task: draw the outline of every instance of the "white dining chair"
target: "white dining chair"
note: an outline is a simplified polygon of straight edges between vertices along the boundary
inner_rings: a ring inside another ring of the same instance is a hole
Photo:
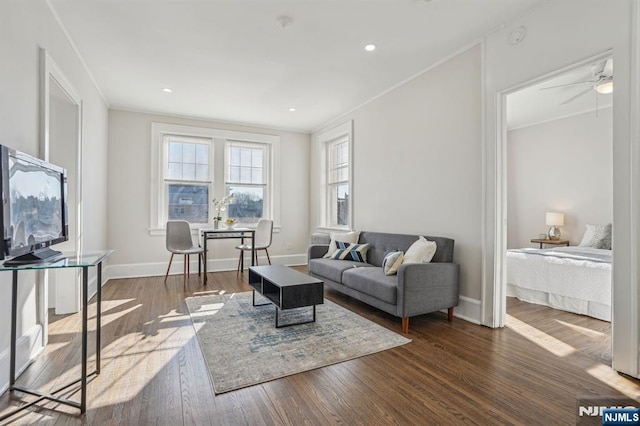
[[[180,220],[167,221],[166,232],[166,249],[171,252],[171,256],[164,281],[165,285],[174,255],[177,254],[184,255],[184,271],[183,269],[184,284],[186,287],[187,278],[190,272],[190,254],[197,254],[199,257],[198,261],[204,262],[204,251],[202,247],[194,246],[192,241],[191,230],[189,222]]]
[[[271,265],[268,249],[272,243],[273,221],[271,220],[262,219],[258,223],[254,237],[255,253],[255,264],[258,265],[258,250],[264,250],[266,253],[269,265]],[[252,251],[252,244],[242,244],[235,247],[240,250],[240,254],[238,262],[237,272],[243,272],[244,268],[241,271],[241,266],[245,250]]]

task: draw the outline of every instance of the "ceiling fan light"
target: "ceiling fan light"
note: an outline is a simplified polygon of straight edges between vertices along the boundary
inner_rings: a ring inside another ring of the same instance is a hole
[[[605,81],[600,83],[596,85],[595,89],[598,93],[603,94],[611,94],[613,91],[613,82],[614,81],[610,80],[609,81]]]

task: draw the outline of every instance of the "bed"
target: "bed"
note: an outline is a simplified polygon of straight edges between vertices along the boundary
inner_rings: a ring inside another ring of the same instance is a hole
[[[514,297],[526,302],[545,305],[551,307],[604,320],[611,321],[611,273],[612,251],[607,249],[577,246],[548,249],[512,249],[507,251],[507,296]]]

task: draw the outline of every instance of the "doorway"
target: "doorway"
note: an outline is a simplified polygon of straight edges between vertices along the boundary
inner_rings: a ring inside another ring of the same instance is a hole
[[[81,167],[82,145],[82,101],[53,59],[49,56],[45,50],[41,48],[41,156],[44,160],[65,168],[67,172],[67,201],[69,232],[69,240],[56,246],[55,250],[77,252],[82,250],[82,192],[81,181],[82,171]],[[80,271],[73,268],[65,268],[43,272],[39,309],[46,336],[49,309],[54,309],[56,314],[74,313],[80,311],[81,291],[81,280]]]
[[[589,59],[554,74],[526,84],[506,94],[506,118],[503,130],[503,197],[501,210],[504,216],[504,249],[497,255],[502,259],[501,300],[502,324],[522,333],[542,346],[590,352],[600,361],[611,367],[612,276],[611,271],[611,224],[613,220],[613,114],[611,89],[613,80],[613,61],[609,54]],[[601,229],[608,225],[609,246],[590,246],[589,231],[595,224]],[[561,237],[549,241],[549,227],[560,225]]]

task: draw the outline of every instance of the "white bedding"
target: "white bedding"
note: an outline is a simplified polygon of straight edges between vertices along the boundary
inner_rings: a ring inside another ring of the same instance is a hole
[[[587,247],[561,247],[552,249],[520,249],[507,251],[507,296],[515,297],[527,302],[540,304],[609,321],[611,320],[611,250],[598,249]]]

